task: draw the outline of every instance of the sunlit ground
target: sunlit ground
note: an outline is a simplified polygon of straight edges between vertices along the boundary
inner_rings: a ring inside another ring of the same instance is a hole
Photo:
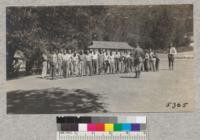
[[[100,75],[88,77],[77,77],[64,79],[50,80],[41,79],[39,75],[35,76],[24,77],[19,79],[8,81],[5,86],[7,93],[7,113],[20,113],[24,114],[35,113],[90,113],[100,112],[98,113],[107,112],[156,112],[187,111],[192,111],[194,108],[194,97],[196,90],[195,86],[194,59],[179,59],[175,60],[175,67],[174,71],[168,71],[168,63],[166,55],[160,55],[161,62],[160,63],[160,72],[143,72],[140,79],[134,79],[134,73],[124,74],[104,75]],[[187,103],[189,104],[184,108],[181,107],[173,109],[165,106],[168,102]]]

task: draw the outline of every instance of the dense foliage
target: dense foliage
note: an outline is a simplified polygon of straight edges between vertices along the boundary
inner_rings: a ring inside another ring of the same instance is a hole
[[[86,7],[88,6],[42,7],[8,7],[6,10],[6,14],[7,57],[7,72],[12,70],[13,57],[16,50],[20,50],[24,52],[27,61],[29,66],[27,68],[31,69],[33,61],[40,59],[39,54],[44,50],[50,50],[54,48],[69,48],[78,49],[80,48],[85,49],[94,40],[117,41],[124,41],[133,46],[138,42],[139,42],[143,48],[166,49],[171,42],[175,44],[175,46],[187,46],[190,42],[190,36],[192,36],[193,30],[193,9],[191,5],[180,5],[170,6],[92,6]]]

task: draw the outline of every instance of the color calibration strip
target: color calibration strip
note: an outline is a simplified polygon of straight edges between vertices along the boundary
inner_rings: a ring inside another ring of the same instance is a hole
[[[91,117],[87,116],[81,117],[66,116],[64,117],[57,117],[57,140],[110,140],[116,140],[120,139],[129,140],[146,140],[146,116],[125,116],[127,117],[121,116],[117,117],[107,116],[95,116]]]

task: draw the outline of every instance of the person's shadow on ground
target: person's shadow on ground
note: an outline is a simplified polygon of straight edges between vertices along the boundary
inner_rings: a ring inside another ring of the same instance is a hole
[[[138,78],[135,76],[120,76],[120,78]]]
[[[107,112],[106,108],[105,110],[105,105],[102,101],[103,97],[101,95],[89,92],[85,90],[79,89],[70,90],[66,89],[54,88],[48,88],[50,89],[34,90],[20,90],[12,91],[7,93],[7,113],[10,114],[52,114],[73,113],[82,113],[103,112]]]

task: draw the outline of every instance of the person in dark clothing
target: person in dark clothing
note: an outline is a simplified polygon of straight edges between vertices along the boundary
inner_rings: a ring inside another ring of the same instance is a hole
[[[140,78],[142,65],[144,52],[143,51],[143,50],[139,45],[138,43],[137,46],[135,50],[135,56],[134,54],[135,58],[135,62],[134,60],[135,68],[135,78]]]

